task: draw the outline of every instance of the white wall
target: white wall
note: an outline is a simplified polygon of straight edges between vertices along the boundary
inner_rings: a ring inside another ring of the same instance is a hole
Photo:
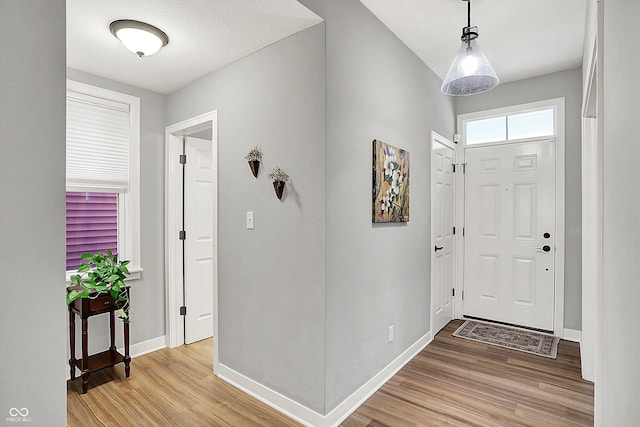
[[[34,0],[28,1],[0,0],[0,157],[2,164],[0,173],[0,343],[0,421],[10,417],[10,408],[27,408],[31,426],[66,426],[65,338],[68,334],[65,298],[65,92],[65,0]]]
[[[565,284],[564,329],[580,330],[582,321],[581,312],[582,303],[581,270],[581,125],[582,85],[582,76],[580,68],[513,82],[505,83],[486,93],[467,97],[457,97],[455,101],[456,114],[460,114],[533,102],[561,97],[565,97],[565,192],[566,196],[565,207]]]
[[[434,130],[444,135],[452,135],[454,127],[453,100],[440,92],[441,82],[430,69],[358,1],[354,0],[302,1],[326,20],[327,42],[327,213],[326,316],[326,414],[413,344],[430,331],[430,131]],[[411,164],[410,176],[411,194],[409,223],[371,225],[371,172],[373,139],[378,139],[409,151]],[[388,344],[388,328],[393,323],[395,331],[394,341]]]
[[[326,201],[325,178],[325,87],[324,24],[319,24],[260,50],[169,95],[167,106],[167,126],[216,109],[218,113],[219,238],[219,323],[220,363],[320,413],[324,410],[325,305],[325,211]],[[276,166],[281,166],[290,176],[282,201],[276,198],[272,184],[266,175]],[[257,144],[261,146],[265,155],[256,180],[242,157]],[[246,230],[246,211],[255,212],[255,230]]]
[[[640,84],[638,80],[640,58],[637,54],[637,18],[640,14],[640,2],[625,0],[601,0],[603,7],[603,23],[599,36],[604,50],[598,64],[602,73],[603,114],[599,114],[604,149],[603,158],[604,201],[603,242],[603,283],[598,302],[598,318],[602,331],[596,344],[599,357],[596,361],[596,406],[601,412],[596,413],[597,426],[635,426],[640,418],[640,406],[637,399],[640,394],[640,370],[637,363],[640,358],[640,317],[637,313],[640,298],[640,187],[638,183],[638,159],[640,155],[640,146],[637,134],[637,125],[640,114]]]

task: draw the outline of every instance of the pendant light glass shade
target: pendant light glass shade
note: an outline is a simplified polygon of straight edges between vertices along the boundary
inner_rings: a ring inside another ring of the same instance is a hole
[[[128,50],[140,57],[153,55],[159,51],[163,46],[167,45],[169,40],[167,35],[159,29],[149,24],[143,22],[132,20],[120,20],[110,23],[110,30],[115,37],[119,39]]]
[[[443,93],[455,96],[461,96],[477,94],[487,91],[495,87],[499,82],[498,77],[480,48],[476,40],[462,41],[460,48],[446,75],[441,89]]]
[[[448,71],[443,81],[441,91],[447,95],[460,96],[466,96],[481,93],[489,90],[495,87],[499,82],[498,77],[480,48],[476,40],[478,37],[478,28],[475,26],[471,27],[471,0],[461,0],[467,2],[467,26],[462,28],[461,46]]]

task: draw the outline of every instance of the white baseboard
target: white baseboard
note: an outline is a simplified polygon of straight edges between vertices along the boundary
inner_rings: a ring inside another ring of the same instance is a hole
[[[251,379],[221,363],[220,362],[218,376],[225,381],[298,422],[308,426],[324,426],[324,417],[320,414],[293,400]]]
[[[595,384],[595,368],[594,355],[588,356],[585,355],[586,350],[583,347],[584,344],[581,340],[580,344],[581,366],[581,370],[582,378]]]
[[[581,342],[581,332],[580,330],[576,330],[570,329],[565,328],[564,330],[563,328],[563,339],[569,341],[577,342]]]
[[[222,379],[293,419],[307,426],[320,427],[330,427],[337,426],[343,421],[421,351],[432,341],[432,335],[430,331],[422,337],[358,389],[328,414],[324,416],[289,398],[235,371],[224,364],[220,364],[218,376]]]
[[[155,338],[138,343],[130,345],[130,356],[133,358],[137,357],[162,349],[166,347],[166,336],[161,336]],[[123,354],[125,348],[118,348],[118,351]]]
[[[380,388],[432,341],[432,333],[430,331],[422,337],[363,385],[335,408],[325,417],[325,426],[337,426],[350,415],[372,395]]]
[[[130,345],[130,356],[132,359],[161,349],[166,347],[166,336],[161,336],[156,338],[155,338],[138,343]],[[69,366],[67,362],[65,370],[66,368],[66,379],[69,380],[70,378]],[[124,348],[118,348],[117,351],[124,355]],[[81,373],[76,367],[76,379]]]

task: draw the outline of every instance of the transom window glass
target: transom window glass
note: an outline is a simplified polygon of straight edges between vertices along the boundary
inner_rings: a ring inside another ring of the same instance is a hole
[[[507,140],[511,140],[550,136],[554,135],[554,118],[553,109],[546,109],[507,116],[507,130],[508,136]]]
[[[486,143],[511,141],[539,137],[552,136],[555,134],[554,111],[553,107],[546,109],[530,111],[522,113],[512,114],[474,120],[470,120],[466,122],[466,141],[467,145],[481,144]]]
[[[494,142],[507,140],[506,127],[506,116],[484,119],[467,122],[467,144],[474,144]]]

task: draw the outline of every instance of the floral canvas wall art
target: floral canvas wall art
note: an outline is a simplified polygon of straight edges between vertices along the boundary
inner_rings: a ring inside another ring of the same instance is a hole
[[[399,222],[409,222],[409,201],[410,197],[409,184],[409,152],[395,147],[378,140],[373,140],[372,198],[372,223]]]

